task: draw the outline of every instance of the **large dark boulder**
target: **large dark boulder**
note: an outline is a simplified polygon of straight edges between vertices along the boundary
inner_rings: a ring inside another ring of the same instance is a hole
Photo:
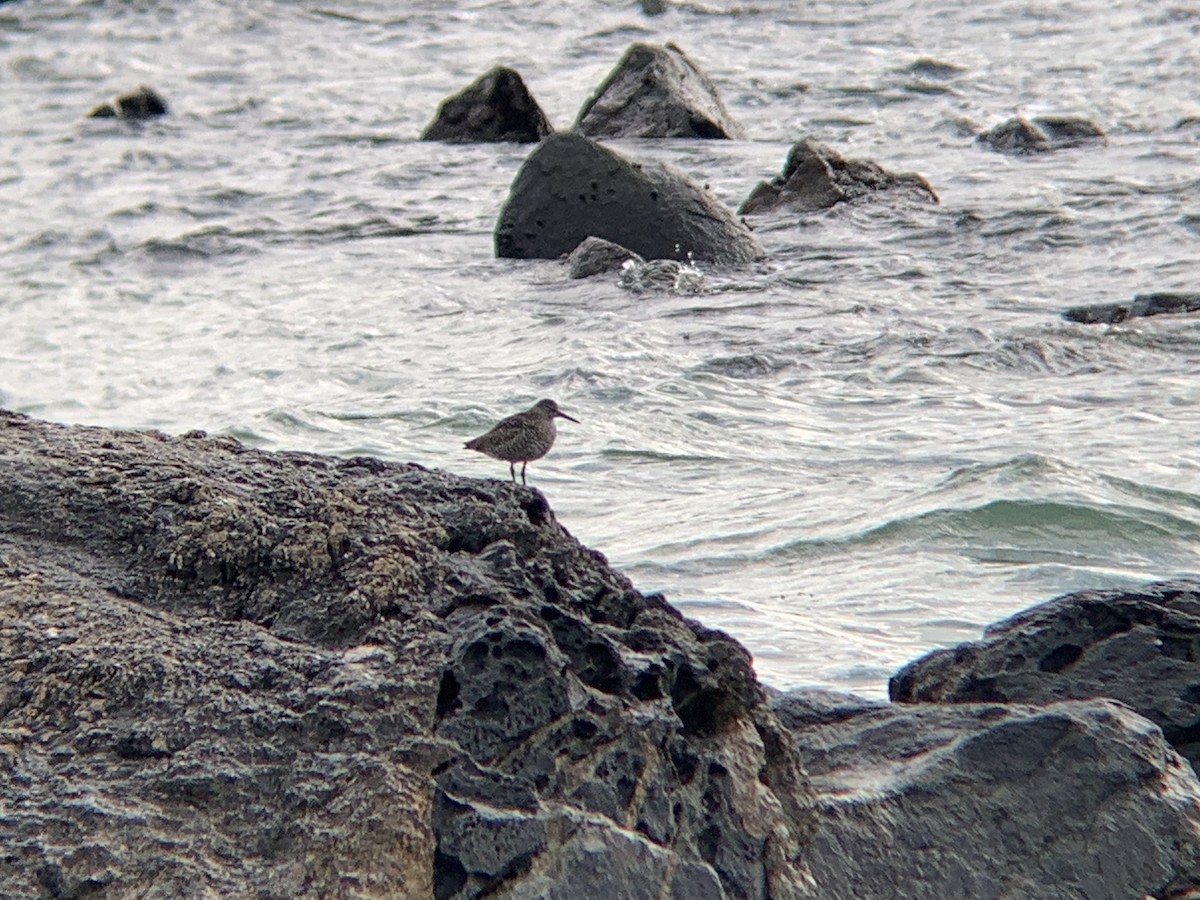
[[[762,247],[747,226],[706,190],[673,168],[655,161],[637,162],[577,134],[563,133],[550,136],[534,149],[516,176],[497,223],[494,243],[497,257],[530,258],[557,258],[570,252],[589,236],[614,242],[647,259],[691,259],[722,264],[742,264],[763,256]]]
[[[1200,870],[1200,786],[1187,763],[1167,745],[1157,727],[1120,704],[1105,700],[1055,702],[1040,706],[983,704],[897,706],[829,692],[801,690],[777,696],[771,705],[791,731],[818,796],[821,821],[806,858],[824,898],[934,900],[949,898],[1038,898],[1042,900],[1127,900],[1131,898],[1181,896]]]
[[[494,142],[535,143],[554,131],[542,110],[530,93],[518,73],[510,68],[497,65],[459,93],[443,101],[434,119],[422,133],[421,140],[459,143]]]
[[[1017,155],[1033,154],[1074,147],[1104,143],[1106,139],[1103,130],[1091,120],[1078,116],[1042,116],[1029,119],[1018,115],[978,135],[976,141],[996,151]]]
[[[658,596],[644,596],[563,530],[537,490],[368,459],[248,450],[232,439],[57,426],[0,411],[0,831],[2,896],[475,897],[480,896],[585,898],[619,886],[623,897],[799,897],[807,877],[800,857],[815,825],[811,794],[794,748],[754,679],[749,654],[729,637],[685,619]]]
[[[136,89],[118,96],[95,107],[87,114],[87,118],[118,118],[134,121],[148,119],[168,114],[168,108],[164,99],[150,87],[140,86]]]
[[[743,131],[727,110],[714,85],[692,60],[673,42],[664,46],[636,43],[631,45],[611,73],[584,105],[577,118],[575,130],[592,137],[667,138],[743,138]]]
[[[1041,703],[1064,699],[1109,697],[1122,701],[1163,729],[1166,740],[1195,765],[1200,763],[1200,581],[1157,582],[1138,590],[1096,590],[1063,595],[987,628],[982,640],[932,652],[906,666],[889,682],[891,699],[904,703],[992,702]]]
[[[1116,324],[1131,318],[1145,317],[1154,315],[1191,313],[1200,311],[1200,292],[1154,292],[1136,295],[1131,302],[1086,305],[1067,308],[1061,314],[1064,319],[1084,324]]]
[[[848,159],[825,144],[806,138],[794,145],[790,151],[781,174],[768,182],[760,182],[738,209],[740,216],[770,212],[780,209],[795,211],[809,211],[828,208],[838,203],[885,191],[902,191],[925,202],[938,202],[937,196],[925,178],[915,173],[890,173],[872,161]]]

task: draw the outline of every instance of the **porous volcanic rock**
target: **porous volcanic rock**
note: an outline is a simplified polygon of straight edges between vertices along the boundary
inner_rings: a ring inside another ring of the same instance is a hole
[[[508,142],[533,143],[545,138],[553,129],[544,113],[516,71],[505,66],[496,66],[457,94],[443,101],[434,119],[421,134],[421,140],[460,143]]]
[[[565,532],[537,490],[375,460],[250,450],[231,439],[54,425],[0,411],[0,846],[0,896],[197,896],[581,897],[620,880],[624,897],[799,897],[808,881],[801,855],[815,825],[812,797],[791,740],[767,705],[745,650],[726,636],[685,619],[656,595],[645,596]]]
[[[1160,729],[1120,704],[1108,700],[1066,701],[1043,705],[945,704],[893,705],[830,692],[801,690],[775,696],[771,705],[791,729],[818,796],[822,819],[807,856],[822,896],[833,900],[983,898],[1038,898],[1042,900],[1127,900],[1134,897],[1183,897],[1200,869],[1200,787],[1189,765],[1164,742]]]
[[[1067,308],[1061,314],[1063,318],[1084,324],[1116,324],[1131,318],[1168,314],[1192,313],[1200,311],[1200,292],[1153,292],[1136,295],[1131,302],[1086,305]]]
[[[648,259],[696,260],[723,264],[742,264],[763,256],[762,247],[748,227],[706,190],[672,167],[653,161],[637,162],[576,133],[557,133],[540,143],[531,153],[516,176],[498,220],[494,238],[497,257],[558,259],[592,236],[616,243]]]
[[[1169,743],[1195,765],[1200,763],[1200,620],[1200,581],[1155,582],[1137,590],[1096,590],[1068,594],[1031,608],[986,629],[982,640],[935,651],[907,665],[890,680],[889,691],[893,701],[908,703],[1010,702],[1015,703],[1044,703],[1063,699],[1108,697],[1121,701],[1160,727]]]
[[[1018,115],[978,135],[976,140],[999,152],[1020,155],[1038,153],[1105,142],[1106,138],[1103,131],[1095,122],[1081,116],[1042,116],[1029,119]]]
[[[741,139],[744,135],[741,126],[732,118],[711,81],[674,42],[661,46],[636,42],[629,47],[614,69],[581,109],[574,128],[589,137]]]
[[[168,114],[168,108],[164,99],[150,87],[140,86],[136,89],[118,96],[95,107],[87,114],[87,118],[119,118],[129,120],[143,120]]]
[[[795,144],[790,151],[781,174],[768,182],[760,182],[738,209],[739,215],[750,215],[784,209],[798,211],[808,211],[829,208],[838,203],[883,191],[902,190],[925,201],[938,202],[937,195],[924,177],[914,173],[890,173],[872,161],[847,159],[825,144],[806,138]]]

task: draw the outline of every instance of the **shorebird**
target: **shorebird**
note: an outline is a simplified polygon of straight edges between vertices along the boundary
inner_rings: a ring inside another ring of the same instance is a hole
[[[510,474],[516,482],[515,462],[522,462],[521,479],[526,485],[525,470],[528,462],[541,458],[551,449],[556,437],[555,417],[560,417],[579,424],[577,420],[561,411],[553,399],[542,399],[527,411],[515,414],[503,419],[488,432],[466,443],[465,448],[475,450],[494,458],[510,462]]]

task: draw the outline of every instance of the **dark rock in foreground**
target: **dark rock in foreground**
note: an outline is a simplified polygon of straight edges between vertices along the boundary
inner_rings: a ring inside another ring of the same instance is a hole
[[[1136,295],[1131,303],[1100,304],[1071,307],[1060,313],[1064,319],[1085,324],[1116,324],[1131,318],[1168,314],[1200,312],[1200,292],[1155,292]]]
[[[605,272],[620,271],[626,262],[644,263],[643,259],[637,254],[613,242],[590,236],[583,241],[568,255],[567,262],[571,279],[588,278]]]
[[[664,138],[743,138],[743,130],[729,113],[711,81],[679,47],[670,42],[664,46],[636,43],[631,45],[614,69],[580,111],[575,126],[580,133],[593,137]]]
[[[745,650],[728,637],[684,619],[659,597],[643,595],[559,527],[540,492],[499,481],[478,481],[377,460],[252,451],[229,439],[58,426],[0,412],[0,839],[0,895],[339,897],[587,897],[595,890],[631,898],[798,897],[807,880],[800,856],[814,829],[813,800],[790,739],[766,704]]]
[[[782,209],[808,211],[827,208],[839,203],[882,191],[903,190],[926,201],[939,202],[930,184],[920,175],[913,173],[898,174],[889,172],[872,161],[846,159],[826,145],[807,138],[792,146],[781,175],[768,182],[760,182],[737,211],[743,216]]]
[[[1200,758],[1200,581],[1157,582],[1140,590],[1100,590],[1069,594],[1036,606],[987,629],[982,640],[936,651],[905,666],[891,681],[889,688],[893,701],[954,703],[989,702],[1042,703],[1066,699],[1108,697],[1124,702],[1161,728],[1168,742],[1196,766]]]
[[[140,86],[135,90],[121,95],[94,108],[87,114],[87,118],[119,118],[129,120],[143,120],[167,114],[168,110],[165,100],[153,90],[145,86]]]
[[[1101,128],[1091,120],[1076,116],[1043,116],[1030,119],[1019,116],[1008,120],[977,136],[977,141],[1001,152],[1020,155],[1044,152],[1105,142],[1106,138]]]
[[[597,237],[621,245],[647,259],[692,259],[723,264],[742,264],[763,256],[762,248],[750,230],[713,196],[672,167],[652,161],[636,162],[577,134],[553,134],[535,148],[516,176],[495,231],[496,256],[501,257],[555,259],[573,250],[587,237]]]
[[[497,65],[459,93],[442,102],[434,119],[422,133],[421,140],[459,143],[496,142],[534,143],[546,137],[553,129],[544,113],[532,96],[518,73],[510,68]]]
[[[1121,900],[1150,896],[1178,896],[1164,886],[1190,882],[1200,858],[1200,787],[1186,762],[1166,745],[1158,728],[1121,705],[1107,700],[1057,702],[1041,706],[981,704],[896,706],[828,692],[799,690],[774,697],[772,706],[792,732],[821,804],[821,823],[806,857],[824,898],[936,900],[947,898],[1038,898],[1042,900]]]

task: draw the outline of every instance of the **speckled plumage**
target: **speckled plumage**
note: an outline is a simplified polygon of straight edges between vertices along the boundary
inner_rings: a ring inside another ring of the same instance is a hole
[[[560,417],[578,423],[576,419],[560,411],[556,402],[550,399],[542,399],[528,410],[508,417],[502,420],[488,432],[466,443],[465,448],[475,450],[494,458],[510,462],[510,470],[514,483],[516,479],[515,462],[522,462],[522,484],[526,484],[525,471],[528,462],[542,457],[551,449],[556,437],[555,417]]]

